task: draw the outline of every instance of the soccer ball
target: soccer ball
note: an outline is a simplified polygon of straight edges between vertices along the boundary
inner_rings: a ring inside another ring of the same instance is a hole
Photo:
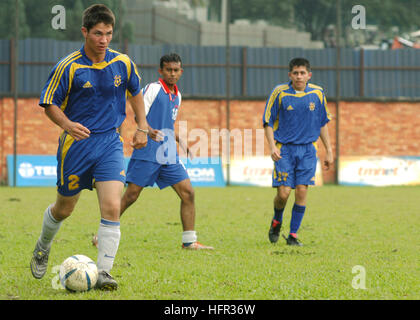
[[[73,292],[77,292],[88,291],[94,287],[97,281],[98,277],[98,271],[95,262],[85,255],[78,254],[70,257],[64,260],[64,262],[60,265],[59,274],[59,278],[62,285],[69,291]]]

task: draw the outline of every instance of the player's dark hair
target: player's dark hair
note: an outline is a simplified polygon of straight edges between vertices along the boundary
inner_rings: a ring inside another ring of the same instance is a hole
[[[177,62],[181,63],[182,66],[182,62],[180,56],[176,53],[171,53],[169,54],[163,55],[160,60],[160,68],[163,69],[164,63]]]
[[[84,10],[82,20],[82,26],[86,28],[88,31],[93,27],[99,23],[103,23],[106,25],[112,25],[113,28],[115,24],[115,17],[113,13],[109,8],[102,4],[94,4]]]
[[[311,72],[311,68],[310,63],[307,59],[298,57],[291,60],[289,64],[289,71],[291,72],[294,67],[297,67],[302,66],[306,67],[307,71],[310,72]]]

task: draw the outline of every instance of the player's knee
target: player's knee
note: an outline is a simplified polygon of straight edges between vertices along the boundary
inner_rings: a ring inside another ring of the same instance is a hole
[[[60,221],[61,221],[69,217],[72,213],[74,209],[75,205],[76,204],[68,203],[64,203],[66,204],[55,205],[51,208],[52,214],[54,218]]]
[[[142,189],[137,189],[133,190],[131,189],[127,189],[126,193],[125,191],[123,202],[124,201],[129,205],[133,204],[138,198],[140,194],[141,190]]]
[[[113,199],[108,198],[107,200],[100,204],[101,212],[101,216],[106,219],[112,220],[119,219],[120,213],[121,204],[121,200],[119,198]]]
[[[276,197],[276,201],[279,202],[283,203],[287,201],[290,194],[290,190],[288,189],[283,189],[279,188]]]
[[[297,187],[296,185],[296,190],[295,195],[297,204],[298,203],[302,203],[306,201],[307,191],[307,186],[303,185],[298,185]]]
[[[185,202],[192,203],[194,203],[195,199],[195,192],[193,188],[186,188],[186,189],[182,191],[182,193],[181,200]]]

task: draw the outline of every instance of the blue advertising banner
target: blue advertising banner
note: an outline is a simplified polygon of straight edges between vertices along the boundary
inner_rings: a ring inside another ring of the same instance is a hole
[[[192,184],[192,186],[202,187],[225,187],[226,183],[224,179],[221,161],[221,159],[217,157],[210,158],[194,158],[193,160],[182,158],[184,159],[180,159],[186,168]]]
[[[55,155],[17,155],[17,162],[16,186],[56,186],[56,169],[57,163]],[[223,175],[222,167],[220,158],[196,158],[192,160],[181,159],[190,177],[191,182],[194,187],[222,187],[226,186]],[[7,155],[8,176],[9,186],[13,186],[14,170],[14,159],[13,155]],[[125,158],[127,167],[130,158]]]
[[[17,162],[16,186],[56,186],[56,169],[57,163],[56,156],[42,155],[17,155]],[[8,177],[9,186],[14,186],[14,159],[13,155],[7,155]]]

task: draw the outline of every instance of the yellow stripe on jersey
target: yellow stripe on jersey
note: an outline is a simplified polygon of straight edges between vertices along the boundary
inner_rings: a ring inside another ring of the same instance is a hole
[[[61,137],[61,138],[59,139],[63,141],[61,151],[61,163],[60,167],[61,185],[65,184],[64,183],[64,178],[63,173],[64,161],[67,154],[71,146],[75,140],[74,139],[74,138],[65,132],[64,132]]]
[[[47,96],[48,96],[52,86],[56,79],[60,71],[62,66],[70,59],[76,55],[77,55],[79,51],[75,51],[77,52],[74,52],[62,60],[59,65],[58,65],[50,82],[47,88],[44,98],[43,102],[46,103],[47,101]]]
[[[280,92],[289,88],[289,85],[287,84],[285,85],[280,85],[276,87],[273,91],[267,104],[266,110],[265,113],[265,117],[264,119],[266,123],[268,123],[271,116],[271,110],[274,103],[276,99]]]
[[[324,106],[327,114],[327,118],[330,120],[332,120],[332,116],[328,109],[327,104],[327,100],[324,94]]]
[[[64,59],[55,70],[54,75],[47,88],[46,93],[44,97],[43,103],[47,104],[51,104],[52,102],[52,97],[54,93],[57,88],[60,81],[63,73],[68,64],[82,56],[80,52],[81,51],[76,51]]]
[[[67,105],[68,101],[69,95],[67,94],[65,99],[60,107],[60,109],[64,112],[65,109]],[[70,89],[71,87],[71,83],[69,86],[69,90]],[[68,89],[68,93],[69,91]]]
[[[127,66],[127,70],[130,70],[128,73],[128,79],[129,79],[131,75],[131,62],[129,57],[127,56],[129,55],[123,54],[121,53],[112,49],[109,49],[109,51],[120,55],[120,56],[124,56],[129,61],[125,62]],[[133,61],[134,69],[134,70],[139,79],[141,80],[141,78],[138,72],[136,64]],[[110,64],[112,62],[111,60]]]
[[[126,64],[127,70],[127,77],[130,78],[131,74],[131,63],[130,59],[127,55],[121,54],[120,54],[108,62],[104,61],[97,63],[92,64],[91,66],[78,64],[76,63],[71,66],[76,65],[76,69],[81,68],[89,68],[96,69],[100,70],[105,68],[111,64],[116,62],[118,61],[122,61]]]
[[[309,82],[308,87],[315,89],[318,89],[322,91],[323,89],[323,88],[317,85],[310,83]]]
[[[277,173],[275,165],[274,164],[273,173],[273,179],[276,180],[277,180]]]
[[[279,125],[279,119],[278,118],[274,121],[273,126],[273,131],[276,131],[278,129]]]
[[[128,64],[126,61],[127,69],[128,70],[130,70],[130,73],[128,73],[128,79],[130,78],[131,74],[131,68],[130,57],[129,59],[128,55],[124,54],[121,53],[112,49],[109,49],[109,51],[120,55],[123,56],[125,56],[128,60]],[[138,72],[137,67],[135,63],[133,63],[134,67],[134,70],[139,79],[141,80],[141,78]]]
[[[315,93],[318,97],[320,102],[322,103],[324,98],[323,92],[320,90],[318,89],[307,92],[301,92],[293,94],[294,93],[288,93],[284,92],[284,91],[280,93],[280,99],[286,96],[290,96],[299,97],[297,98],[303,97],[307,95]]]
[[[81,54],[76,56],[67,62],[63,67],[58,77],[58,81],[54,84],[53,88],[50,94],[50,100],[49,104],[53,103],[52,102],[52,99],[55,92],[56,91],[61,80],[61,78],[65,70],[69,64],[70,64],[81,57],[83,56]]]

